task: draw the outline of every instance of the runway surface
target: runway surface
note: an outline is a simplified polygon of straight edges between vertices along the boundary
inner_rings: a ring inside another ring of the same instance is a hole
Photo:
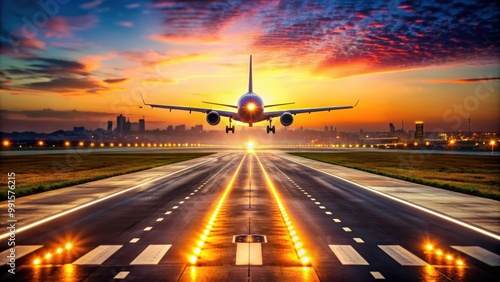
[[[469,221],[477,230],[439,216],[440,211],[429,212],[363,188],[356,180],[341,178],[289,159],[284,153],[269,151],[261,152],[233,151],[203,158],[167,171],[159,169],[137,173],[116,178],[108,199],[103,195],[86,203],[72,202],[79,208],[16,234],[15,274],[9,274],[7,238],[0,239],[2,270],[1,279],[8,281],[110,281],[114,280],[161,281],[369,281],[377,280],[406,281],[496,281],[500,274],[499,239],[497,234]],[[62,205],[69,200],[63,196],[73,190],[60,189],[50,198],[39,196],[32,199],[40,205]],[[97,182],[84,187],[106,191],[111,182]],[[44,214],[31,222],[48,218],[50,214]],[[75,208],[69,205],[53,213]]]

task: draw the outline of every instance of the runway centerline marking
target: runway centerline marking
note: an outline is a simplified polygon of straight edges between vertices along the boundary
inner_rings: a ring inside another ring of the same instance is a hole
[[[135,243],[139,241],[141,239],[139,238],[134,238],[130,240],[129,243]]]
[[[330,176],[343,181],[349,183],[358,187],[395,201],[422,211],[440,218],[446,220],[464,227],[495,239],[500,241],[500,235],[495,234],[486,230],[480,228],[467,223],[456,219],[444,214],[442,214],[424,207],[410,202],[382,192],[355,182],[349,180],[344,178],[330,173],[289,159],[279,156],[280,157],[292,162]]]
[[[193,168],[201,165],[210,161],[214,160],[214,157],[204,161],[171,173],[142,183],[110,195],[104,197],[70,209],[54,215],[50,216],[38,221],[16,229],[16,233],[22,232],[31,228],[47,222],[60,217],[90,206],[117,196],[122,194],[136,189],[145,185],[176,174],[180,173],[184,171],[193,169]],[[10,233],[7,233],[0,235],[0,239],[6,238],[10,236]]]
[[[360,238],[353,238],[355,242],[360,243],[364,243],[364,241]]]
[[[339,223],[342,221],[339,219],[335,219],[337,218],[333,219],[334,222]]]
[[[373,271],[369,273],[376,279],[382,280],[386,278],[379,272],[377,272]]]
[[[118,273],[118,275],[117,273],[113,279],[126,279],[126,278],[129,274],[131,272],[127,271],[122,271]]]
[[[346,232],[351,232],[352,230],[348,227],[343,227],[343,230]]]
[[[142,230],[144,231],[149,231],[153,229],[153,227],[147,227]]]
[[[164,218],[159,218],[155,221],[160,222],[164,220]]]
[[[165,212],[165,215],[168,215],[172,213],[172,211],[169,211]]]

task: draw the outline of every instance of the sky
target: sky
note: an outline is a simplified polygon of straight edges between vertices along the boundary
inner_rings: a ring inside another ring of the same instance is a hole
[[[248,89],[248,55],[253,54],[254,92],[260,95],[266,104],[296,102],[291,106],[282,106],[276,109],[346,105],[359,103],[356,109],[297,115],[291,129],[302,127],[320,129],[327,125],[336,127],[340,131],[389,131],[389,123],[394,123],[397,128],[414,129],[414,121],[425,121],[425,131],[468,131],[469,119],[472,131],[499,131],[500,83],[500,6],[494,1],[258,1],[132,1],[20,0],[1,2],[0,48],[0,132],[25,131],[51,132],[59,129],[70,130],[75,126],[84,126],[88,129],[105,128],[109,119],[116,127],[116,116],[123,113],[133,123],[144,117],[147,129],[164,129],[169,125],[188,125],[203,124],[205,129],[223,130],[228,121],[224,119],[214,128],[206,123],[204,114],[137,107],[142,104],[140,93],[150,103],[206,107],[201,101],[234,104]],[[267,126],[263,122],[253,126]],[[280,127],[278,118],[273,123]]]

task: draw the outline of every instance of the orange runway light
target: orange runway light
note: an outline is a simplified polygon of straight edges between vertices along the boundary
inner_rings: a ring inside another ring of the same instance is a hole
[[[60,254],[61,252],[62,254],[63,249],[59,247],[56,251],[56,253]]]
[[[72,248],[72,244],[71,243],[67,243],[65,246],[66,249],[69,250]]]
[[[38,265],[42,262],[41,261],[39,258],[36,258],[33,262],[33,264]]]

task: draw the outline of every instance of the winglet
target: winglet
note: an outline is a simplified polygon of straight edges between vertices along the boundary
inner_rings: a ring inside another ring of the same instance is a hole
[[[354,106],[355,108],[358,104],[359,102],[359,98]]]
[[[144,106],[145,105],[146,105],[145,101],[142,95],[142,92],[139,92]],[[141,108],[142,108],[142,104],[141,106],[138,107]]]
[[[249,74],[249,88],[248,92],[251,93],[253,93],[253,89],[252,72],[252,55],[250,55],[250,59]]]

